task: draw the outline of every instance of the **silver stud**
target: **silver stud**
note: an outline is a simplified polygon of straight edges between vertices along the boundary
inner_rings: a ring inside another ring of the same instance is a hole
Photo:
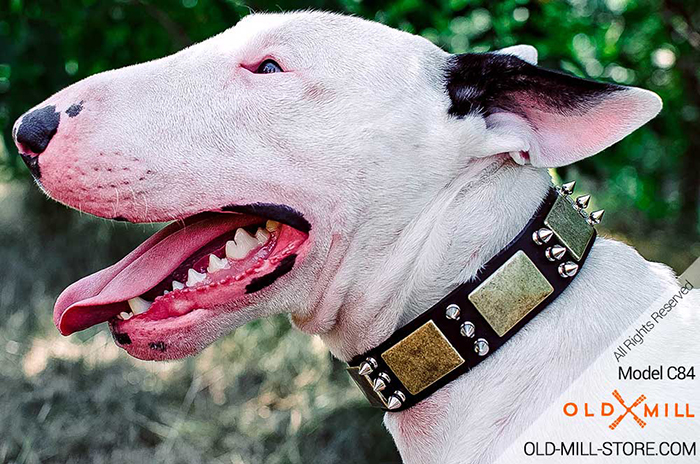
[[[572,182],[564,183],[561,187],[561,192],[565,195],[570,195],[573,193],[575,186],[576,182],[574,181],[570,181]]]
[[[576,206],[581,209],[584,209],[588,207],[590,200],[591,196],[589,195],[584,195],[576,198]]]
[[[472,322],[468,321],[466,321],[461,325],[460,330],[461,335],[468,338],[473,338],[475,334],[475,326]]]
[[[578,264],[571,261],[566,262],[559,265],[558,270],[559,274],[564,278],[569,278],[575,276],[579,268]]]
[[[592,225],[596,225],[599,224],[602,220],[605,210],[600,209],[589,214],[588,222]]]
[[[378,365],[375,359],[371,357],[368,357],[365,361],[360,364],[359,369],[359,374],[364,376],[369,374],[373,372],[378,366]]]
[[[388,409],[393,410],[398,409],[402,405],[405,400],[405,395],[401,391],[397,391],[387,399],[387,405]]]
[[[545,255],[548,260],[553,262],[562,259],[567,249],[559,245],[553,245],[552,247],[548,247],[545,251]]]
[[[374,380],[373,385],[373,389],[375,392],[379,392],[384,390],[390,381],[390,377],[384,372],[380,372],[382,373],[379,373],[377,378]]]
[[[549,229],[545,228],[541,228],[533,233],[532,237],[534,242],[538,245],[542,245],[546,243],[552,238],[553,232]]]
[[[489,351],[489,344],[486,339],[480,338],[474,342],[474,351],[480,356],[485,356]]]
[[[458,320],[460,315],[461,310],[459,306],[455,304],[451,304],[447,306],[446,311],[446,317],[449,319],[454,320]]]

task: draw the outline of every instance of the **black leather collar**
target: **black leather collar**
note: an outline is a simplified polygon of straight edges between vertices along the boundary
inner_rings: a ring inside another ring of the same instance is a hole
[[[578,197],[574,202],[570,196],[576,183],[570,182],[559,188],[551,188],[540,207],[519,235],[485,265],[473,280],[459,286],[439,302],[412,321],[395,332],[382,344],[350,361],[347,370],[373,406],[389,411],[401,411],[416,404],[489,357],[563,292],[575,277],[586,259],[596,236],[594,225],[601,221],[603,210],[586,214],[589,195]]]

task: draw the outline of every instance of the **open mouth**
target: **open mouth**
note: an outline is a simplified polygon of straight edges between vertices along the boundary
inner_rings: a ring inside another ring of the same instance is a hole
[[[173,223],[152,236],[119,262],[108,268],[84,278],[68,287],[59,297],[54,308],[54,322],[62,334],[67,335],[107,321],[117,343],[135,356],[150,359],[154,356],[143,351],[165,351],[168,344],[185,344],[166,357],[180,357],[196,351],[183,341],[189,332],[196,332],[221,313],[235,311],[245,306],[252,297],[292,270],[305,254],[310,225],[301,214],[284,205],[256,204],[223,208],[218,212],[204,212]]]

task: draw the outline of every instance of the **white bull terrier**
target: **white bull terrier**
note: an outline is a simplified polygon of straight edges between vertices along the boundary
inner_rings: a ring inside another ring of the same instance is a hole
[[[605,149],[653,118],[662,109],[659,97],[650,91],[582,80],[536,66],[536,51],[530,46],[516,46],[495,53],[451,55],[425,39],[366,20],[332,13],[251,14],[226,32],[166,58],[92,76],[57,93],[18,120],[13,131],[18,148],[41,188],[51,197],[71,207],[104,218],[134,222],[175,221],[114,265],[72,284],[57,300],[53,318],[64,335],[107,321],[117,344],[131,355],[146,360],[176,359],[194,354],[247,321],[287,312],[298,329],[321,337],[335,356],[346,361],[375,347],[460,284],[468,281],[524,227],[552,186],[547,168],[569,165]],[[490,462],[590,364],[660,294],[678,286],[668,267],[647,262],[628,245],[598,237],[583,268],[570,287],[490,359],[406,411],[387,414],[385,421],[406,463]]]

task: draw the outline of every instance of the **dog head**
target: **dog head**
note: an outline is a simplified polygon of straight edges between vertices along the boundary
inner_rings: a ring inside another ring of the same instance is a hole
[[[72,284],[58,299],[53,316],[61,333],[68,334],[107,320],[118,344],[134,356],[146,359],[173,359],[194,353],[247,320],[289,311],[313,333],[330,329],[348,287],[360,287],[372,279],[396,240],[431,199],[465,170],[479,170],[499,159],[513,160],[527,169],[562,166],[591,155],[616,142],[654,116],[660,110],[660,101],[652,92],[582,80],[537,67],[534,48],[523,46],[485,54],[450,55],[422,38],[361,19],[332,14],[308,13],[250,15],[226,32],[166,58],[92,76],[56,94],[17,120],[13,132],[18,149],[44,192],[64,204],[101,217],[134,222],[175,221],[115,265]]]

